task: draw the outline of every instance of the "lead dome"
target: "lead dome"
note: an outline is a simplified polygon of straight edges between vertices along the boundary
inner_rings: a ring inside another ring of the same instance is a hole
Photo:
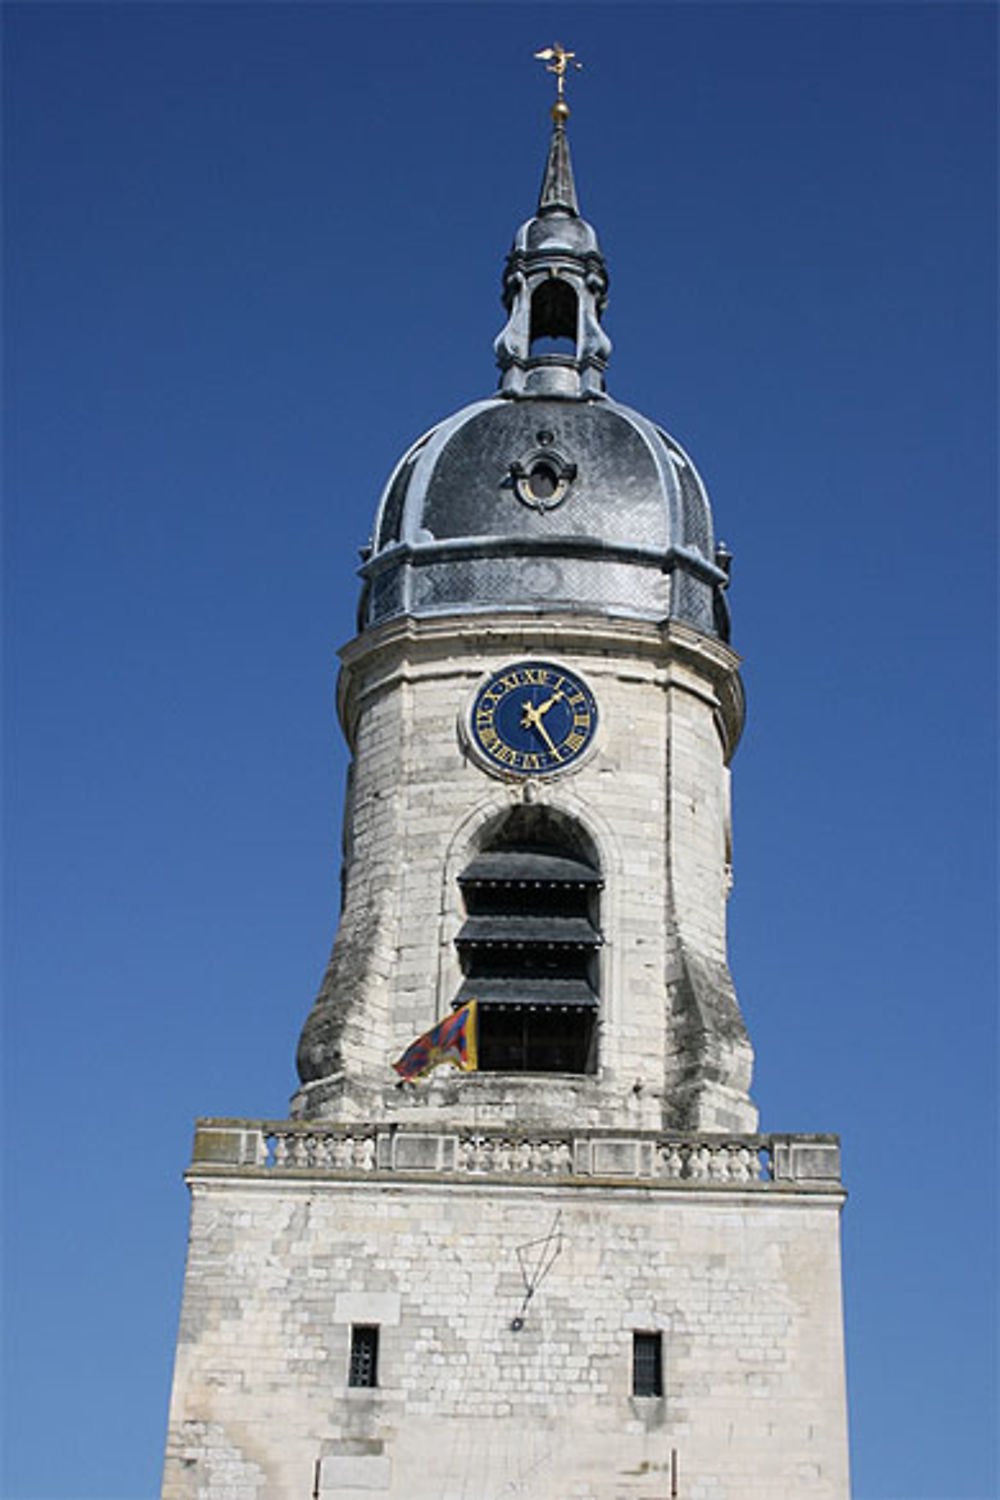
[[[664,429],[605,394],[604,373],[612,345],[601,324],[609,278],[595,231],[579,214],[564,118],[555,118],[536,214],[517,231],[504,271],[503,298],[509,319],[494,344],[501,373],[499,395],[462,408],[419,439],[398,463],[380,500],[371,546],[364,553],[359,629],[375,626],[395,617],[537,610],[608,614],[654,621],[677,620],[728,641],[727,552],[716,545],[708,496],[690,458]]]

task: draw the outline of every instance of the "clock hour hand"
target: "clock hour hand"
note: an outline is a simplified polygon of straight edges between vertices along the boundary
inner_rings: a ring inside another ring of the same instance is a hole
[[[564,695],[561,689],[556,689],[547,700],[535,708],[535,713],[539,719],[546,714],[553,705],[563,699]]]
[[[524,700],[521,723],[523,728],[534,728],[544,741],[552,754],[558,759],[556,748],[542,720],[542,715],[555,699],[550,699],[547,704],[536,707],[528,700]]]

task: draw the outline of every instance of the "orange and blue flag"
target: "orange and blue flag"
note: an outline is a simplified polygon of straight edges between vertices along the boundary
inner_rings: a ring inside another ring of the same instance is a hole
[[[470,1000],[412,1043],[392,1066],[400,1074],[403,1081],[409,1081],[425,1075],[441,1064],[448,1063],[464,1071],[474,1071],[477,1067],[476,1000]]]

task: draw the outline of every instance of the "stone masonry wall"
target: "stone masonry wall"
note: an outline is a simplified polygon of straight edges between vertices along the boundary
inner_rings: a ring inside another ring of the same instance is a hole
[[[717,679],[735,678],[735,656],[689,631],[680,646],[653,626],[549,620],[487,628],[475,622],[415,626],[353,645],[346,656],[344,713],[354,752],[345,906],[329,972],[304,1034],[301,1053],[327,1057],[295,1101],[296,1114],[360,1119],[429,1108],[428,1090],[417,1099],[396,1092],[390,1061],[450,1008],[462,978],[454,940],[464,916],[457,878],[503,812],[528,798],[581,824],[598,850],[605,879],[602,907],[600,1070],[597,1079],[547,1085],[542,1099],[484,1075],[461,1083],[485,1118],[508,1119],[523,1107],[582,1110],[591,1123],[622,1124],[623,1113],[652,1129],[666,1120],[677,1129],[755,1129],[756,1115],[748,1097],[751,1056],[726,966],[725,910],[728,887],[728,756]],[[588,678],[598,700],[600,720],[594,752],[556,779],[508,782],[485,773],[463,743],[462,716],[484,672],[529,655],[559,661]]]
[[[197,1176],[163,1500],[481,1500],[665,1500],[847,1500],[848,1488],[839,1255],[839,1190],[816,1192],[635,1187],[364,1182],[272,1174]],[[664,1356],[663,1398],[631,1395],[633,1332],[662,1332]],[[346,1383],[353,1323],[379,1325],[379,1388],[351,1390]],[[525,1283],[556,1244],[559,1248],[525,1308]]]

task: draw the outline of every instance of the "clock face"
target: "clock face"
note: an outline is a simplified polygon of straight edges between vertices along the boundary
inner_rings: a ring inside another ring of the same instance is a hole
[[[580,677],[552,663],[529,660],[506,666],[496,671],[478,692],[472,706],[469,725],[472,743],[489,768],[513,776],[550,775],[577,762],[594,739],[598,718],[595,697]]]

